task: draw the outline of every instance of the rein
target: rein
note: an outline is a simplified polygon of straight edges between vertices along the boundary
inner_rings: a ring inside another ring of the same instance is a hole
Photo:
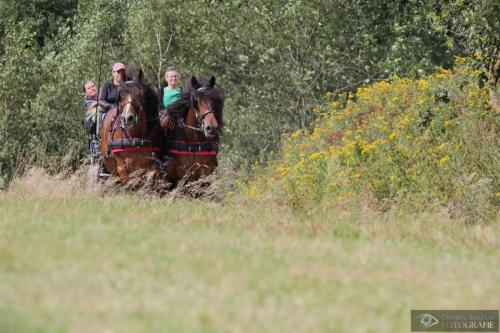
[[[188,128],[195,131],[204,132],[203,129],[202,129],[199,127],[195,127],[188,125],[184,124],[184,127]]]

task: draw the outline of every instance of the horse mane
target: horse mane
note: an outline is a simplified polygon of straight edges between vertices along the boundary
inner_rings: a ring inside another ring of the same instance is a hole
[[[180,95],[180,99],[168,106],[167,111],[168,109],[168,114],[178,117],[181,116],[179,117],[185,118],[191,105],[191,92],[190,90],[186,90],[183,88],[181,93]]]
[[[205,97],[209,102],[216,117],[220,129],[223,129],[223,116],[222,116],[224,105],[225,95],[223,90],[217,85],[210,89],[209,79],[204,79],[199,81],[201,87],[205,87],[208,89],[202,89],[197,91],[198,95]],[[175,102],[168,107],[168,113],[174,115],[179,115],[184,118],[185,118],[189,109],[192,105],[192,101],[191,97],[192,93],[196,91],[191,84],[191,80],[188,80],[184,85],[179,100]]]

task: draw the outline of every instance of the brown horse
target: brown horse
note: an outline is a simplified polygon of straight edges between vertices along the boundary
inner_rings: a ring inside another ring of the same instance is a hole
[[[120,98],[117,106],[106,113],[101,131],[101,152],[105,168],[114,176],[119,176],[122,182],[126,182],[133,172],[144,171],[147,179],[151,181],[160,173],[160,162],[158,158],[161,154],[163,143],[163,136],[158,117],[158,99],[153,88],[143,82],[143,75],[141,70],[137,81],[126,81],[120,88]]]
[[[165,132],[168,153],[165,168],[167,180],[175,184],[180,180],[188,182],[197,180],[213,173],[217,165],[217,160],[219,136],[222,129],[222,113],[224,105],[224,94],[221,88],[215,86],[215,77],[200,82],[193,76],[181,95],[181,99],[169,107],[167,114],[180,120],[172,130],[168,129],[166,117],[162,118],[161,125]]]

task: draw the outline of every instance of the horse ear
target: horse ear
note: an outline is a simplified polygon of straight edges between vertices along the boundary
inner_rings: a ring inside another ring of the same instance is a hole
[[[216,79],[213,75],[210,79],[209,83],[211,88],[212,88],[214,87],[216,82]]]
[[[144,78],[144,73],[142,69],[143,68],[139,69],[138,77],[138,81],[141,82],[143,82]]]
[[[195,76],[192,76],[191,81],[191,85],[195,90],[199,88],[200,86],[200,85]]]

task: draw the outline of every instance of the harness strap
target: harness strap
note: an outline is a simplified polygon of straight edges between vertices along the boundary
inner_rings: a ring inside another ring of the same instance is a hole
[[[129,151],[157,151],[159,152],[163,150],[160,143],[151,140],[139,138],[130,138],[132,139],[122,138],[124,139],[111,140],[109,144],[109,149],[110,147],[112,153],[122,152]]]
[[[172,140],[168,142],[168,152],[173,155],[209,155],[216,156],[218,153],[218,142],[208,141],[196,141]]]

